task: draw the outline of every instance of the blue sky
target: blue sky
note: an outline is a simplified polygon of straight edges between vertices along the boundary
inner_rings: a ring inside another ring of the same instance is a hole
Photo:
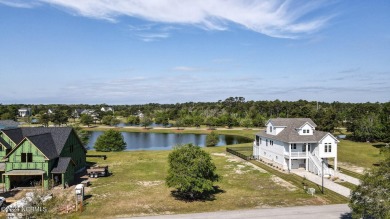
[[[34,0],[28,1],[0,0],[0,78],[1,82],[0,104],[21,103],[45,104],[52,103],[78,103],[137,104],[153,102],[160,103],[215,101],[232,96],[242,96],[249,100],[295,100],[357,102],[388,102],[390,98],[390,0],[364,1],[287,1],[225,0],[195,1],[167,0],[150,1],[138,0],[129,1],[121,0],[112,1],[96,0]]]

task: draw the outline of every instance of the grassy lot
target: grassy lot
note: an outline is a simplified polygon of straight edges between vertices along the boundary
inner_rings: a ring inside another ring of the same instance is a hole
[[[212,154],[212,158],[216,165],[218,173],[223,177],[217,184],[222,191],[215,196],[214,201],[204,201],[186,202],[174,199],[170,194],[172,189],[167,187],[164,180],[168,170],[167,157],[170,151],[144,151],[100,153],[89,150],[88,154],[107,154],[109,159],[105,160],[97,158],[88,158],[88,162],[95,162],[101,165],[108,165],[113,174],[111,177],[92,179],[92,185],[87,189],[87,194],[92,196],[86,200],[87,204],[85,211],[74,215],[88,218],[105,217],[153,214],[170,214],[240,209],[247,208],[258,208],[276,206],[285,206],[308,205],[341,203],[327,196],[319,195],[312,196],[305,193],[302,188],[293,185],[277,178],[272,174],[264,171],[233,156],[226,156],[224,146],[204,149]]]
[[[338,146],[338,160],[343,163],[350,164],[360,167],[369,168],[373,167],[373,164],[377,163],[385,157],[379,153],[379,149],[372,146],[372,143],[367,143],[355,142],[347,140],[341,140]]]

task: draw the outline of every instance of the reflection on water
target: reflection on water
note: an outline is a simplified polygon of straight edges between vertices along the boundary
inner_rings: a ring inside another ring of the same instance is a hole
[[[166,133],[153,133],[121,132],[127,145],[126,150],[167,150],[172,149],[172,147],[178,144],[183,144],[192,143],[199,146],[203,147],[205,146],[206,136],[205,134],[194,134]],[[251,142],[253,140],[242,137],[227,135],[219,135],[219,141],[217,146],[226,145],[245,143]],[[94,145],[97,139],[103,132],[97,131],[91,133],[90,140],[87,146],[89,149],[93,149],[93,145]]]

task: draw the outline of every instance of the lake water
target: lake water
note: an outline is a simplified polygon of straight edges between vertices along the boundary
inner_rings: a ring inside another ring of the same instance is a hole
[[[127,145],[126,150],[170,150],[174,146],[178,144],[183,144],[192,143],[199,146],[203,147],[205,146],[206,136],[205,134],[196,134],[160,133],[147,133],[125,132],[121,132]],[[226,145],[245,143],[251,142],[253,140],[238,136],[223,135],[219,135],[219,141],[217,146]],[[88,145],[88,149],[92,149],[97,139],[103,132],[95,131],[91,133],[90,139]]]

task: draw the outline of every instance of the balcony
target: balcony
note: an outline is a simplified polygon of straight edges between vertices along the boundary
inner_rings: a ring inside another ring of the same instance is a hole
[[[292,158],[307,158],[307,156],[306,152],[291,152],[291,159]],[[284,156],[287,158],[289,158],[290,156],[288,152],[283,154],[285,155]]]

